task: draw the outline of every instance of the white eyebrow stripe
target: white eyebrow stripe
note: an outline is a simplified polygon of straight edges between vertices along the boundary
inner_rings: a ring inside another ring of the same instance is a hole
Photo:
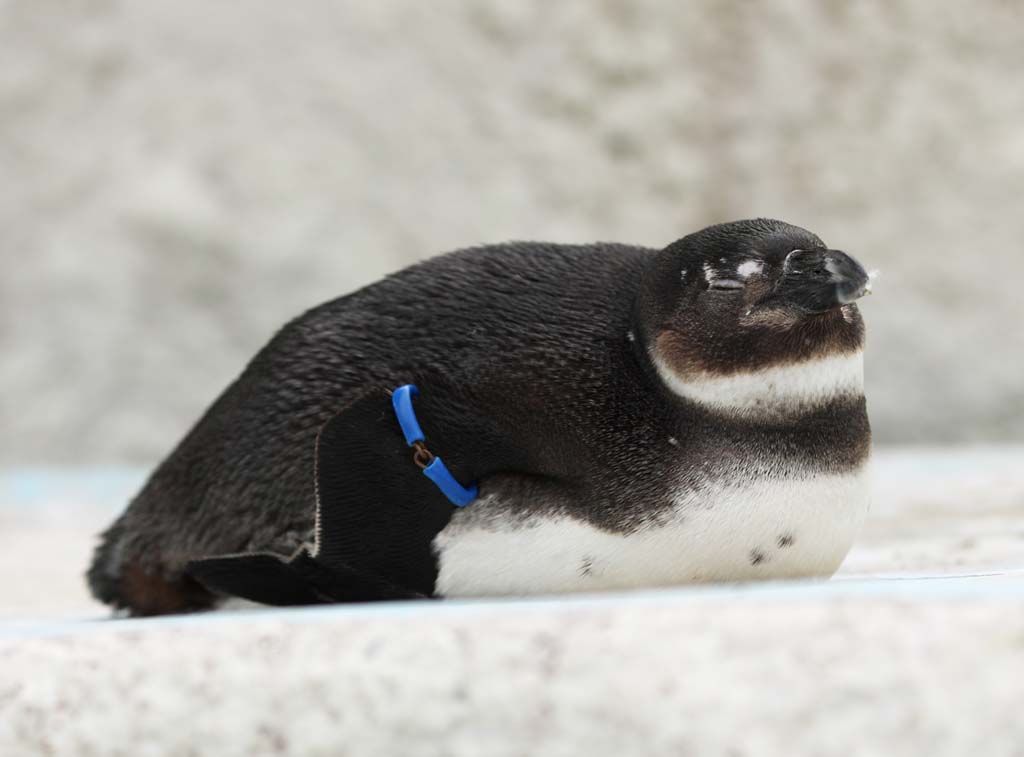
[[[653,348],[652,358],[661,379],[677,395],[712,409],[751,416],[767,416],[790,415],[812,409],[840,396],[861,396],[863,392],[864,361],[862,351],[724,376],[705,373],[691,377],[678,375]]]
[[[762,272],[764,268],[763,262],[758,260],[749,260],[742,263],[737,269],[737,275],[744,279]]]

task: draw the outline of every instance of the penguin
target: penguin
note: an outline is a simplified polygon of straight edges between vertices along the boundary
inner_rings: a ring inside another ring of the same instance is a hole
[[[263,601],[280,604],[430,597],[516,596],[769,579],[829,577],[840,567],[867,513],[871,434],[863,388],[864,323],[856,302],[872,288],[862,264],[805,229],[772,219],[755,219],[709,226],[659,249],[611,243],[579,245],[515,242],[463,249],[423,261],[301,315],[284,326],[204,414],[100,539],[87,578],[94,597],[132,615],[149,615],[215,608],[238,582],[239,564]],[[391,409],[396,387],[418,386],[415,405],[428,442],[448,460],[453,479],[476,486],[471,504],[455,507],[415,467]]]

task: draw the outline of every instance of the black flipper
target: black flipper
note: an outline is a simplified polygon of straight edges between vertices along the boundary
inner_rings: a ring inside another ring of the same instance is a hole
[[[290,605],[420,598],[432,596],[438,569],[431,542],[457,509],[413,462],[413,450],[407,446],[396,419],[389,391],[370,390],[327,422],[316,439],[316,543],[311,552],[304,549],[290,560],[267,553],[222,556],[193,561],[187,571],[212,591],[274,605]],[[495,470],[517,466],[518,456],[495,429],[450,389],[433,382],[423,384],[415,408],[429,448],[444,459],[450,470],[465,485]]]
[[[218,593],[239,597],[263,604],[278,606],[295,606],[343,602],[360,602],[425,598],[425,596],[391,584],[379,576],[343,566],[329,568],[311,557],[307,550],[303,550],[290,561],[272,553],[252,553],[209,558],[193,561],[188,566],[189,573],[208,588]]]
[[[317,444],[317,526],[316,561],[335,571],[355,566],[425,596],[433,593],[437,565],[431,547],[432,540],[448,522],[455,508],[413,462],[413,451],[406,444],[387,393],[382,391],[378,396],[360,400],[327,423],[320,431]],[[416,407],[422,423],[429,424],[423,409]]]
[[[208,558],[191,561],[188,566],[188,573],[208,588],[218,593],[240,597],[264,604],[279,606],[287,606],[317,604],[326,601],[309,581],[292,567],[291,562],[271,553],[252,553]]]

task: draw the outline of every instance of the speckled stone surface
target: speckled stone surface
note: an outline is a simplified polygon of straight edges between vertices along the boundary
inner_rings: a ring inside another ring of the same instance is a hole
[[[1024,677],[1024,585],[1017,585],[1015,601],[851,598],[843,593],[831,598],[701,596],[493,606],[435,606],[425,610],[246,612],[215,621],[133,622],[24,640],[0,639],[0,753],[7,755],[467,755],[948,755],[1020,755],[1024,746]]]
[[[0,475],[0,638],[0,756],[43,755],[437,755],[801,755],[1024,756],[1024,520],[1024,450],[1006,449],[883,450],[876,454],[873,513],[839,577],[830,582],[711,587],[529,601],[416,603],[282,611],[252,610],[139,621],[104,621],[102,608],[87,601],[82,577],[93,535],[136,487],[142,471],[25,471]]]

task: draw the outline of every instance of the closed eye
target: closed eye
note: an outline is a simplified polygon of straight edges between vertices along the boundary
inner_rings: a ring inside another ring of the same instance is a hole
[[[744,288],[744,283],[737,279],[721,278],[723,279],[715,279],[709,282],[708,286],[710,290],[731,291],[740,290]]]

